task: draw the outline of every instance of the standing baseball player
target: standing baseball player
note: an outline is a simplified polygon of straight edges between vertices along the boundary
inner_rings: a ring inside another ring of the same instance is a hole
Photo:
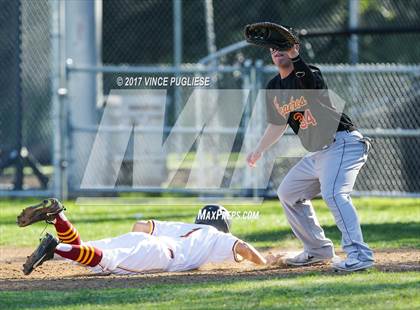
[[[83,242],[77,230],[65,216],[63,206],[57,199],[48,199],[35,206],[24,209],[18,217],[17,222],[19,226],[23,227],[39,221],[46,221],[54,225],[59,240],[47,233],[35,251],[28,258],[23,266],[23,271],[27,275],[44,262],[51,259],[56,255],[90,268],[95,273],[109,272],[115,274],[133,274],[147,272],[180,271],[196,269],[207,263],[238,262],[245,259],[258,264],[267,264],[266,259],[256,250],[252,246],[230,234],[230,221],[227,210],[218,205],[207,205],[200,212],[196,220],[196,224],[191,224],[176,222],[166,222],[153,220],[136,222],[131,232],[117,237],[94,241]]]
[[[299,103],[294,98],[284,99],[285,90],[303,90],[326,90],[327,86],[318,68],[306,64],[299,54],[299,41],[289,33],[287,39],[292,38],[292,44],[286,48],[287,44],[279,44],[279,49],[275,48],[277,43],[287,31],[284,27],[273,24],[262,23],[253,28],[254,25],[248,26],[246,34],[249,42],[270,48],[272,61],[278,69],[278,74],[268,82],[266,101],[268,125],[255,150],[248,155],[247,161],[250,166],[254,166],[266,150],[280,139],[289,125],[302,143],[310,152],[297,163],[287,174],[276,191],[284,209],[288,220],[295,235],[303,242],[304,251],[295,257],[285,260],[288,265],[301,266],[331,260],[335,255],[332,241],[326,237],[319,223],[312,205],[311,200],[320,193],[333,214],[336,223],[342,234],[342,247],[348,256],[345,260],[332,263],[335,269],[346,271],[362,270],[373,266],[373,252],[364,241],[358,217],[350,197],[357,175],[366,161],[370,142],[359,133],[350,119],[346,114],[337,112],[329,100],[322,100],[310,98],[306,98]],[[335,127],[333,131],[320,133],[319,126],[328,123]],[[325,144],[310,142],[321,135]],[[269,40],[273,38],[267,46],[264,40]]]

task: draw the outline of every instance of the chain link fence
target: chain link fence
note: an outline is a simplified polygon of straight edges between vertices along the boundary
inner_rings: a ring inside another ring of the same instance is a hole
[[[0,111],[0,179],[0,190],[13,188],[19,190],[31,188],[48,189],[49,178],[52,172],[52,148],[51,105],[51,85],[50,81],[51,65],[50,33],[51,29],[51,12],[49,0],[25,1],[2,1],[0,17],[2,27],[0,31],[1,43],[0,61],[2,69],[0,75],[1,106]]]
[[[355,190],[363,193],[368,192],[374,193],[385,192],[407,193],[420,191],[420,162],[417,155],[420,150],[420,109],[419,105],[420,97],[420,66],[382,65],[361,65],[357,67],[346,65],[336,66],[320,65],[329,88],[339,95],[346,103],[344,112],[348,114],[362,133],[372,138],[373,142],[368,161],[362,170],[356,184]],[[295,161],[289,159],[280,161],[271,182],[272,193],[288,170]],[[276,73],[275,67],[266,70],[266,81]]]
[[[356,185],[356,190],[365,193],[420,193],[418,152],[420,147],[418,131],[420,119],[420,84],[417,52],[420,48],[420,2],[415,0],[388,0],[378,1],[358,0],[319,1],[299,0],[269,0],[250,3],[245,0],[226,1],[222,0],[173,1],[165,0],[116,0],[92,1],[97,7],[94,23],[99,31],[99,62],[87,69],[77,70],[84,63],[65,64],[67,49],[75,43],[69,40],[69,29],[77,23],[76,16],[67,16],[65,12],[72,1],[44,0],[21,0],[17,1],[2,1],[0,37],[2,42],[0,49],[0,92],[1,96],[0,121],[0,191],[7,196],[11,189],[51,189],[51,177],[57,169],[64,170],[63,183],[68,184],[70,192],[77,191],[83,170],[73,169],[86,153],[73,148],[78,137],[88,136],[87,141],[94,141],[96,123],[89,124],[92,128],[84,131],[76,125],[74,111],[69,111],[75,103],[73,95],[79,91],[69,86],[74,81],[76,72],[85,75],[94,73],[100,82],[93,120],[99,120],[104,107],[104,99],[116,86],[116,78],[123,67],[125,76],[175,76],[181,74],[174,71],[168,72],[165,68],[177,69],[178,61],[192,70],[182,76],[210,75],[221,89],[237,89],[263,87],[265,82],[274,74],[269,54],[263,49],[245,47],[219,57],[200,73],[196,64],[211,52],[243,40],[242,30],[245,24],[260,21],[270,21],[291,26],[302,34],[302,55],[308,62],[321,65],[329,87],[347,101],[346,109],[359,128],[376,138],[370,157]],[[60,102],[65,116],[61,119],[63,155],[62,161],[53,161],[53,140],[58,134],[53,128],[53,122],[58,120],[52,117],[53,95],[51,76],[53,52],[52,48],[53,6],[60,2],[66,26],[59,29],[61,66],[67,69],[61,71],[63,95]],[[170,88],[165,106],[165,125],[171,127],[191,93],[192,88]],[[295,159],[282,159],[277,166],[268,189],[274,188]],[[132,164],[128,159],[123,164],[117,185],[125,188],[129,187]],[[239,132],[235,144],[235,152],[241,148],[243,133]],[[350,40],[357,33],[357,50],[351,47]],[[181,36],[181,41],[174,40],[177,26]],[[351,3],[356,3],[357,12],[350,12]],[[348,66],[353,61],[370,65]],[[180,4],[180,16],[174,9],[176,3]],[[260,70],[260,81],[255,78],[255,70]],[[230,72],[221,71],[230,66],[236,68]],[[257,68],[259,58],[266,67]],[[246,117],[241,121],[242,131],[246,123]],[[170,171],[172,160],[168,158],[167,165]],[[215,66],[221,70],[215,73],[211,66]],[[180,50],[180,59],[175,55]]]
[[[16,147],[16,143],[18,136],[17,120],[18,116],[17,105],[18,91],[17,87],[19,79],[19,53],[19,24],[18,22],[19,6],[10,1],[3,1],[2,6],[2,10],[3,14],[0,14],[0,20],[2,27],[0,27],[0,35],[2,44],[0,46],[0,60],[2,69],[0,76],[1,107],[0,120],[0,128],[1,154],[2,158],[7,157],[10,150]],[[10,16],[15,18],[9,19]]]
[[[270,0],[251,2],[244,0],[227,1],[221,0],[212,0],[213,6],[215,47],[219,49],[244,39],[242,32],[244,25],[259,21],[270,21],[290,26],[296,29],[321,32],[321,36],[303,36],[303,55],[307,60],[318,63],[347,63],[349,59],[348,39],[350,34],[342,31],[349,28],[349,0],[332,1],[328,0],[311,1],[305,0],[284,1]],[[122,1],[109,0],[104,2],[103,57],[104,63],[115,64],[170,64],[173,60],[173,19],[172,4],[165,0],[143,1],[122,0]],[[418,63],[416,52],[420,46],[420,32],[411,32],[420,26],[420,2],[415,0],[385,0],[381,1],[359,0],[357,28],[365,29],[366,33],[359,37],[359,63]],[[182,1],[182,27],[183,31],[182,56],[184,63],[195,63],[208,54],[206,19],[208,15],[204,1]],[[230,63],[246,58],[269,59],[263,49],[247,48],[227,56],[220,60],[224,63]],[[386,29],[385,33],[374,33],[379,29]],[[411,48],[400,48],[408,45]]]

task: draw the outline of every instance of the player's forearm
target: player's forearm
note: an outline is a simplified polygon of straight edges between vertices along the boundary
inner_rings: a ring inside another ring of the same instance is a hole
[[[287,125],[276,125],[269,123],[264,133],[257,146],[256,151],[262,153],[266,151],[268,149],[279,140],[284,133],[287,127]]]
[[[259,265],[262,265],[267,263],[266,259],[251,245],[245,242],[241,241],[239,241],[237,245],[235,250],[237,254],[238,254],[245,259]]]
[[[247,253],[249,254],[247,258],[246,259],[254,263],[259,265],[263,265],[267,263],[266,259],[251,245],[247,244],[247,247],[248,245],[250,251]]]

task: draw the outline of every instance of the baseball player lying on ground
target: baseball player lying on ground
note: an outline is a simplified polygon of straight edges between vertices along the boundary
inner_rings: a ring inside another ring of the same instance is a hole
[[[196,269],[207,263],[238,262],[244,259],[257,264],[266,264],[266,259],[256,250],[252,246],[230,234],[230,223],[227,210],[217,205],[207,205],[202,209],[194,224],[175,222],[167,222],[152,220],[135,222],[132,232],[117,237],[93,241],[83,242],[77,230],[66,217],[64,213],[65,207],[57,199],[48,199],[37,205],[24,209],[17,219],[17,224],[22,227],[40,221],[54,224],[59,240],[47,233],[37,248],[28,258],[23,266],[23,271],[26,276],[44,262],[53,259],[55,255],[78,263],[89,268],[95,273],[109,272],[115,274],[133,274],[146,272],[181,271]]]

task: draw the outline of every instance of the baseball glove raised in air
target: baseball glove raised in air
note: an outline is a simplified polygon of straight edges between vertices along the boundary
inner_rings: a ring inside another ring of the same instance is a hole
[[[299,42],[298,38],[293,34],[291,30],[283,26],[274,23],[266,22],[259,22],[261,23],[256,23],[245,26],[245,38],[247,42],[256,45],[268,48],[273,48],[282,51],[288,50],[294,46],[294,44],[298,44]]]

